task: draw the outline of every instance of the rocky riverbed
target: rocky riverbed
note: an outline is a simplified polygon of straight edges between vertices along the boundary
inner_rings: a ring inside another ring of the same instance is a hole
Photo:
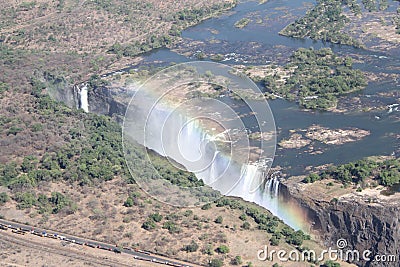
[[[351,142],[357,141],[362,139],[370,134],[370,132],[365,130],[356,128],[336,129],[331,129],[318,125],[313,125],[305,129],[301,129],[291,130],[291,135],[286,139],[281,140],[279,144],[282,148],[291,149],[296,149],[304,147],[310,145],[313,141],[317,141],[324,144],[329,145],[341,145],[346,143]]]

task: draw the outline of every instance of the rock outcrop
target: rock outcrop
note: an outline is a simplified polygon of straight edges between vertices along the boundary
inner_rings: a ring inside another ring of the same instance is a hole
[[[123,123],[123,117],[125,114],[126,108],[134,92],[124,88],[118,88],[114,87],[110,88],[106,87],[97,87],[95,88],[88,88],[88,112],[115,117],[119,123]],[[80,97],[80,91],[83,84],[80,84],[56,90],[54,90],[49,94],[58,101],[63,102],[68,106],[72,108],[82,108],[82,105]]]
[[[359,266],[386,266],[399,267],[400,243],[400,225],[399,221],[400,217],[400,207],[399,205],[400,199],[397,195],[384,200],[377,198],[370,198],[366,199],[362,194],[348,194],[328,202],[314,199],[301,193],[298,189],[282,184],[280,191],[286,199],[296,201],[304,209],[311,223],[311,229],[321,237],[321,242],[328,250],[328,247],[337,248],[337,240],[342,239],[347,240],[347,246],[341,250],[345,252],[349,250],[357,250],[360,254],[360,261],[353,263]],[[387,262],[369,261],[364,261],[362,255],[365,250],[370,250],[372,254],[368,257],[373,259],[375,255],[395,255],[396,261]]]

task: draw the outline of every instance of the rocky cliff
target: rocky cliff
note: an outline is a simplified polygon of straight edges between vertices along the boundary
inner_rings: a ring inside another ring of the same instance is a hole
[[[388,197],[381,196],[377,191],[377,194],[365,193],[355,193],[347,194],[329,201],[312,198],[312,196],[303,194],[301,188],[284,184],[280,187],[280,191],[287,201],[296,201],[306,213],[311,223],[310,227],[314,233],[321,237],[321,242],[326,248],[331,247],[337,250],[337,242],[340,238],[346,240],[347,246],[341,250],[345,253],[349,250],[359,250],[361,260],[353,263],[359,266],[391,266],[396,267],[400,266],[399,260],[400,250],[399,242],[400,238],[400,226],[399,222],[400,214],[399,198],[398,194]],[[372,259],[376,256],[385,255],[395,255],[397,261],[389,260],[392,262],[372,261],[364,261],[362,255],[365,250],[371,250],[371,256],[366,255]]]
[[[105,87],[98,87],[89,91],[88,95],[89,101],[89,111],[97,114],[108,115],[106,116],[116,117],[118,122],[122,123],[128,103],[132,96],[132,93],[130,93],[126,90],[122,88],[112,88],[112,89]]]
[[[109,87],[101,86],[103,87],[88,88],[87,103],[88,101],[88,111],[93,113],[115,117],[119,123],[123,123],[123,117],[125,114],[126,108],[134,92],[128,89],[116,87]],[[64,88],[57,88],[48,93],[58,101],[64,102],[68,106],[72,108],[82,108],[81,90],[86,85],[82,84],[77,84],[79,85],[67,86]]]
[[[359,251],[362,259],[362,252],[369,249],[372,253],[370,259],[377,255],[396,255],[396,262],[380,262],[366,261],[352,262],[357,265],[369,267],[388,266],[399,267],[400,246],[399,242],[400,238],[400,199],[399,194],[385,198],[380,196],[379,192],[373,196],[369,195],[352,193],[328,200],[314,197],[310,194],[304,192],[300,182],[292,181],[282,183],[278,192],[284,201],[291,202],[305,213],[309,220],[311,232],[316,234],[325,248],[331,247],[336,250],[336,240],[345,239],[348,245],[342,251],[355,249]],[[123,88],[115,88],[99,87],[88,91],[89,112],[116,117],[121,124],[125,111],[133,92]],[[58,99],[72,106],[79,106],[79,86],[75,86],[65,93],[63,98]]]

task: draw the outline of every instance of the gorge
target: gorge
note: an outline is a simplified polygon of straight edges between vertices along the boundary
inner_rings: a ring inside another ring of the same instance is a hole
[[[292,227],[316,234],[324,245],[334,246],[338,238],[345,238],[349,243],[349,247],[362,250],[369,249],[375,253],[388,253],[399,254],[398,246],[394,241],[400,239],[398,220],[399,209],[388,204],[381,205],[338,198],[337,202],[324,201],[310,198],[284,181],[280,181],[277,174],[260,185],[260,189],[249,193],[249,188],[254,177],[261,179],[265,177],[254,165],[236,166],[236,172],[241,174],[240,184],[229,193],[265,207]],[[394,108],[387,110],[374,109],[370,112],[350,112],[344,113],[320,112],[306,112],[298,108],[295,104],[282,99],[269,101],[281,139],[289,136],[292,129],[305,129],[314,124],[329,128],[354,127],[368,131],[371,134],[358,141],[330,147],[316,142],[312,144],[324,153],[317,155],[310,155],[306,149],[286,149],[278,150],[273,164],[282,167],[282,171],[289,176],[304,174],[309,166],[317,166],[327,164],[341,164],[374,155],[399,155],[398,138],[393,138],[400,130],[398,119],[399,111]],[[329,47],[343,55],[349,55],[360,60],[354,67],[377,75],[396,72],[400,66],[399,57],[395,55],[388,56],[385,52],[377,52],[320,42],[315,42],[308,39],[302,40],[278,36],[275,29],[267,29],[252,23],[242,29],[231,27],[234,23],[251,12],[259,12],[273,16],[270,12],[283,3],[297,10],[300,4],[292,1],[272,1],[264,6],[249,2],[237,5],[232,14],[209,20],[183,32],[183,37],[190,41],[211,41],[204,47],[204,51],[211,50],[223,56],[226,63],[249,65],[248,60],[256,58],[250,64],[265,64],[265,59],[273,59],[273,56],[260,56],[260,50],[267,51],[271,50],[282,60],[285,51],[304,46]],[[127,104],[133,92],[126,88],[119,87],[113,88],[100,87],[88,91],[88,107],[85,103],[85,93],[72,97],[69,101],[85,110],[116,117],[121,124]],[[382,99],[381,95],[398,90],[399,80],[384,79],[380,81],[370,82],[365,91],[351,94],[346,98],[356,98],[373,102],[381,102],[390,107],[398,102],[398,98]],[[189,51],[188,56],[183,56],[168,49],[159,49],[145,56],[141,64],[148,65],[168,66],[172,62],[183,62],[196,60],[194,51]],[[187,130],[187,134],[192,133],[196,137],[182,141],[185,147],[194,140],[197,148],[207,139],[193,123]],[[215,150],[208,154],[212,162],[219,162],[208,169],[208,173],[219,173],[219,168],[224,169],[223,157]],[[277,28],[284,26],[285,22],[277,21],[272,25]],[[382,266],[381,263],[362,263],[363,266]],[[177,118],[177,124],[186,124],[185,118]],[[135,65],[123,70],[123,74],[139,66]],[[206,183],[211,183],[210,176],[206,174]],[[245,48],[249,48],[249,55],[245,54]],[[218,39],[223,45],[216,46]],[[249,130],[255,125],[248,124]],[[300,223],[296,221],[296,217],[300,217]],[[246,42],[242,40],[243,36],[247,38]],[[301,226],[305,220],[306,226]],[[292,207],[293,211],[288,211]]]

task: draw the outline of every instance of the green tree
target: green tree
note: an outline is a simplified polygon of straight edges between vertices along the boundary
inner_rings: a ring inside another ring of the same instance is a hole
[[[220,259],[215,258],[211,260],[208,265],[210,267],[222,267],[223,265],[223,261]]]
[[[326,261],[322,266],[323,267],[340,267],[340,264],[336,262],[334,262],[330,260]]]
[[[36,195],[33,193],[29,192],[26,192],[22,193],[18,193],[13,196],[15,197],[13,197],[16,202],[18,202],[17,207],[19,209],[23,209],[30,208],[35,205],[36,205],[36,200],[37,202]]]
[[[132,207],[134,204],[134,200],[130,197],[128,197],[124,203],[123,205],[126,207]]]
[[[236,256],[236,257],[232,259],[231,263],[233,264],[231,265],[241,265],[243,262],[241,256],[237,255],[239,256]]]
[[[149,231],[150,230],[152,230],[156,228],[156,226],[155,222],[151,220],[149,220],[145,221],[142,225],[142,228]]]
[[[155,222],[160,222],[163,218],[163,216],[158,213],[155,213],[151,215],[150,214],[149,219],[154,221]]]
[[[241,228],[246,229],[244,230],[249,230],[250,228],[250,223],[248,222],[244,222],[241,226]]]
[[[171,234],[175,233],[179,233],[180,231],[180,229],[174,222],[170,221],[166,221],[163,225],[163,229],[167,229]]]
[[[209,203],[206,204],[201,207],[202,210],[209,210],[211,208],[211,204]]]
[[[315,173],[312,173],[304,179],[304,182],[308,183],[312,183],[319,180],[320,178],[320,176],[319,175]]]
[[[213,221],[218,224],[222,224],[223,220],[223,217],[221,216],[219,216]]]
[[[278,246],[279,244],[279,240],[274,234],[270,239],[270,245],[273,246]]]
[[[35,157],[25,157],[21,165],[21,170],[26,173],[27,173],[33,170],[35,167],[34,163],[32,161],[36,159]]]
[[[53,209],[53,213],[57,213],[65,207],[69,206],[71,207],[73,203],[72,202],[69,198],[65,196],[61,193],[57,192],[53,192],[51,193],[50,202],[55,206]]]
[[[240,215],[239,218],[240,220],[245,221],[246,221],[247,218],[246,213],[245,215],[244,213]]]
[[[300,230],[291,233],[286,236],[286,241],[290,244],[297,246],[300,246],[303,242],[306,238],[307,239],[306,235]]]
[[[23,129],[19,127],[13,126],[11,126],[8,130],[7,135],[16,135],[20,132],[24,130]]]
[[[230,250],[228,246],[224,245],[219,246],[216,250],[216,252],[221,254],[225,254],[229,253]]]
[[[0,192],[0,205],[4,205],[5,203],[9,201],[10,198],[9,197],[7,193],[6,192],[2,192],[1,194]]]
[[[184,246],[183,249],[184,251],[189,252],[194,252],[198,250],[199,246],[193,239],[190,244]]]

